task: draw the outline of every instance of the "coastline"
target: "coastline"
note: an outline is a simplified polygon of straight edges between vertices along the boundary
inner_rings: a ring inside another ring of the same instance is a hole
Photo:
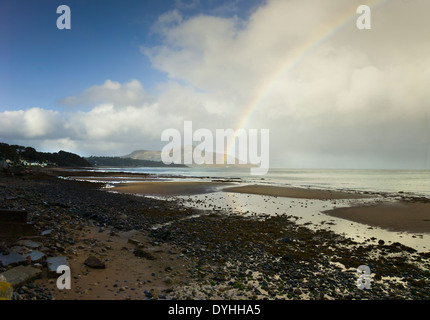
[[[218,188],[229,184],[228,183],[206,182],[192,182],[188,181],[184,182],[176,181],[153,181],[151,182],[147,182],[123,183],[109,189],[109,190],[124,193],[130,194],[149,195],[161,195],[165,196],[180,195],[188,195],[206,193],[215,191]]]
[[[172,182],[158,181],[140,182],[121,184],[108,190],[130,194],[168,196],[202,194],[216,191],[218,189],[224,192],[250,194],[262,196],[283,197],[299,199],[318,200],[364,199],[372,199],[369,194],[324,190],[261,185],[229,186],[229,183],[176,181]],[[430,201],[427,203],[416,203],[409,201],[387,201],[383,203],[373,203],[364,205],[341,208],[336,208],[332,210],[322,211],[327,215],[393,231],[401,231],[417,233],[430,233]]]
[[[234,192],[251,194],[272,196],[279,197],[299,198],[306,199],[317,199],[321,200],[342,199],[358,199],[367,198],[371,197],[360,193],[356,193],[348,192],[325,190],[313,189],[297,188],[289,187],[273,186],[261,185],[248,185],[246,186],[242,186],[226,188],[223,190],[226,192]]]
[[[66,255],[72,267],[72,291],[61,291],[56,288],[55,280],[43,274],[41,278],[14,288],[16,299],[87,299],[91,300],[130,299],[180,299],[246,299],[320,300],[325,299],[429,299],[430,292],[425,290],[430,278],[430,253],[421,253],[400,243],[364,244],[327,230],[313,230],[295,223],[290,216],[268,217],[265,221],[241,216],[230,216],[215,210],[200,211],[188,208],[175,201],[166,201],[120,193],[108,193],[101,183],[93,183],[57,178],[67,176],[66,172],[43,173],[21,178],[1,177],[0,192],[3,207],[25,208],[38,233],[50,228],[50,236],[39,235],[32,240],[42,243],[47,256]],[[359,290],[356,286],[356,267],[363,264],[372,265],[372,290]],[[95,255],[107,265],[105,269],[93,269],[83,264],[89,255]],[[402,279],[402,284],[391,281],[391,277]],[[0,267],[0,273],[10,268]]]
[[[416,233],[430,233],[430,202],[425,203],[401,201],[395,202],[387,202],[362,206],[358,206],[343,208],[338,208],[323,212],[328,215],[357,222],[359,223],[395,231],[402,231]]]

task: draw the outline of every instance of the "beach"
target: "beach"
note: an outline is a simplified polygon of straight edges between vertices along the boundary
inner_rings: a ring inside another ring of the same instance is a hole
[[[326,212],[328,215],[361,223],[386,229],[397,231],[402,231],[418,233],[430,233],[430,202],[425,203],[405,201],[399,201],[397,202],[389,202],[378,204],[345,208],[339,208],[332,210]]]
[[[366,198],[370,196],[357,193],[314,189],[295,188],[287,187],[272,186],[260,185],[246,185],[248,186],[243,186],[227,188],[224,190],[227,192],[236,192],[241,193],[263,195],[279,197],[301,198],[304,199],[353,199]]]
[[[227,192],[259,195],[261,196],[284,197],[299,199],[331,200],[342,199],[360,199],[373,198],[368,194],[326,190],[285,187],[262,185],[230,186],[230,183],[208,182],[183,182],[179,181],[171,182],[160,181],[156,182],[141,182],[122,184],[116,187],[110,188],[113,191],[130,194],[171,196],[174,195],[186,195],[207,193],[219,190]],[[402,231],[420,233],[430,233],[430,201],[426,202],[415,202],[412,200],[406,201],[393,201],[381,203],[373,203],[366,205],[343,208],[338,208],[324,212],[330,216],[336,217],[395,231]]]
[[[62,256],[67,258],[71,268],[72,290],[56,288],[56,278],[46,274],[46,262],[26,261],[28,265],[43,270],[40,277],[14,287],[14,300],[42,299],[73,300],[161,300],[264,299],[307,300],[336,299],[429,299],[430,259],[429,249],[418,251],[399,242],[366,239],[359,242],[345,235],[322,228],[313,229],[306,225],[297,223],[294,206],[289,213],[256,218],[235,214],[226,214],[223,209],[197,209],[184,205],[175,195],[188,196],[192,194],[206,200],[214,193],[262,197],[275,203],[291,196],[304,202],[297,207],[316,201],[334,204],[343,201],[371,201],[368,194],[361,192],[340,192],[249,185],[232,186],[230,181],[187,180],[159,181],[156,175],[133,175],[139,182],[106,186],[110,173],[47,171],[22,177],[0,177],[0,196],[2,208],[25,208],[37,234],[27,238],[40,244],[40,249],[48,257]],[[369,265],[372,272],[372,290],[362,290],[357,287],[357,268],[361,265]],[[329,218],[331,214],[340,215],[345,222],[363,212],[372,217],[379,206],[356,209],[350,216],[340,208],[334,209],[334,213],[320,213]],[[409,203],[406,208],[418,219],[426,220],[427,202]],[[103,268],[90,267],[84,263],[91,255],[103,263]],[[16,265],[0,266],[0,273],[13,269]],[[85,181],[85,174],[90,181],[96,176],[107,178],[96,182]],[[388,228],[388,220],[381,215],[382,224]],[[10,250],[17,244],[12,241],[5,246]],[[405,214],[400,204],[396,215]],[[376,203],[389,211],[388,204]],[[114,173],[115,178],[125,175]]]
[[[111,188],[111,190],[123,193],[131,194],[148,195],[160,195],[164,196],[173,195],[189,195],[194,194],[207,193],[213,191],[222,186],[226,185],[225,183],[207,182],[177,182],[179,181],[171,182],[167,182],[163,181],[157,182],[151,181],[153,182],[141,182],[122,184],[116,187]]]

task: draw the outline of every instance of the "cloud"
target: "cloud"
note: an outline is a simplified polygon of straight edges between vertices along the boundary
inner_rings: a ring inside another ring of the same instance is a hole
[[[332,30],[325,27],[339,17],[339,12],[354,11],[354,6],[343,1],[332,1],[321,3],[313,1],[268,1],[267,5],[260,8],[245,22],[236,17],[228,18],[201,15],[187,19],[177,19],[178,23],[162,30],[165,42],[160,46],[142,49],[156,68],[167,73],[171,80],[184,82],[196,90],[195,97],[201,91],[209,93],[206,111],[222,110],[226,118],[246,116],[250,106],[256,106],[250,126],[271,128],[276,135],[271,135],[272,145],[279,150],[289,140],[288,149],[274,151],[287,159],[290,153],[300,150],[304,158],[311,156],[317,159],[325,152],[337,156],[336,164],[341,164],[344,158],[349,160],[357,158],[349,164],[353,166],[362,161],[371,167],[374,156],[385,149],[386,161],[401,164],[406,154],[422,159],[421,166],[429,165],[423,154],[422,140],[429,139],[428,124],[422,121],[430,97],[422,84],[429,83],[429,45],[423,45],[426,20],[422,13],[428,5],[421,1],[421,7],[408,6],[405,14],[408,22],[416,14],[423,19],[411,24],[399,22],[404,10],[402,4],[386,5],[390,16],[384,15],[386,8],[375,11],[374,18],[385,22],[386,26],[377,21],[374,25],[377,30],[368,32],[366,36],[355,28],[354,14],[346,26],[316,48],[311,45]],[[201,119],[206,115],[196,110],[195,119]],[[408,47],[398,47],[398,41],[408,43]],[[387,48],[397,49],[387,58]],[[402,34],[402,39],[393,38],[393,34]],[[394,33],[389,27],[393,27],[400,33]],[[411,50],[416,46],[424,51]],[[320,35],[322,28],[327,33]]]
[[[90,112],[79,112],[71,117],[70,122],[80,129],[76,132],[85,133],[84,139],[94,141],[101,141],[106,140],[110,141],[123,142],[125,141],[130,142],[142,141],[142,138],[149,139],[159,138],[158,130],[160,129],[160,124],[169,125],[171,116],[161,114],[156,103],[148,107],[142,107],[130,106],[118,109],[112,104],[103,104],[95,107]]]
[[[142,104],[148,102],[153,101],[152,97],[146,93],[140,82],[134,79],[124,84],[107,79],[102,85],[95,85],[85,90],[79,95],[66,97],[60,100],[59,103],[70,107],[79,106],[93,106],[98,104],[107,102],[114,103],[117,107],[121,107],[131,105]]]
[[[430,138],[428,106],[430,102],[427,85],[430,81],[430,44],[427,40],[428,21],[426,15],[430,8],[430,3],[423,1],[414,6],[403,2],[388,2],[382,7],[372,9],[372,30],[360,31],[355,27],[355,2],[336,0],[320,2],[305,0],[271,0],[258,7],[247,20],[234,16],[201,14],[185,18],[181,12],[184,2],[177,2],[177,9],[161,15],[152,30],[162,39],[157,45],[143,46],[139,50],[151,61],[153,67],[167,75],[166,81],[158,84],[150,96],[137,79],[122,84],[108,79],[102,85],[95,85],[74,96],[65,97],[60,103],[71,107],[85,105],[92,108],[88,111],[75,111],[70,107],[65,113],[41,109],[2,113],[0,120],[2,135],[47,139],[56,135],[72,147],[73,143],[86,153],[128,152],[134,149],[161,148],[160,133],[167,128],[181,129],[184,120],[192,120],[195,128],[235,128],[246,117],[250,128],[270,128],[271,158],[274,166],[311,167],[429,167],[429,144]],[[348,12],[351,20],[341,27],[333,24]]]
[[[175,9],[170,11],[169,11],[159,16],[157,20],[154,24],[151,29],[152,33],[163,34],[168,33],[169,29],[180,24],[183,20],[182,14],[181,14],[179,10]]]
[[[0,137],[16,139],[26,139],[49,138],[55,136],[61,135],[61,130],[63,127],[64,121],[58,111],[48,110],[40,108],[30,108],[32,109],[13,111],[5,111],[0,114]]]
[[[193,9],[194,8],[198,7],[200,4],[200,0],[190,0],[186,1],[182,0],[175,0],[175,7],[181,10]]]

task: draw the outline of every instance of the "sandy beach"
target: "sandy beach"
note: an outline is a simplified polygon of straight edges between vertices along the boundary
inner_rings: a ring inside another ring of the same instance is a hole
[[[71,290],[58,290],[54,281],[48,281],[41,279],[35,281],[36,285],[44,286],[53,293],[56,300],[134,300],[139,299],[166,294],[172,286],[182,283],[186,278],[185,274],[187,261],[180,257],[180,251],[172,248],[168,244],[156,243],[148,236],[138,231],[119,232],[112,236],[109,230],[102,230],[94,226],[86,226],[79,237],[80,245],[76,246],[69,254],[69,263],[74,276]],[[85,261],[89,256],[94,256],[104,261],[106,267],[102,269],[95,269],[85,265]],[[143,249],[150,259],[144,259],[134,254],[137,248]]]
[[[221,188],[225,192],[234,192],[260,195],[310,199],[330,200],[331,199],[358,199],[369,198],[369,196],[363,194],[337,191],[284,187],[260,185],[233,186],[229,183],[225,182],[199,182],[177,181],[144,181],[146,182],[126,183],[109,189],[124,193],[129,193],[145,195],[187,195],[211,192]]]
[[[308,189],[301,188],[283,187],[277,186],[255,185],[249,185],[247,186],[230,187],[223,190],[226,192],[233,192],[253,194],[262,195],[284,197],[298,198],[307,199],[318,199],[322,200],[329,199],[358,199],[370,197],[369,196],[357,193],[353,193],[337,191],[326,190]]]
[[[291,215],[267,217],[263,220],[211,210],[203,211],[186,207],[173,199],[169,201],[148,197],[137,197],[130,193],[171,195],[203,192],[232,186],[219,182],[145,182],[118,186],[119,192],[109,193],[103,184],[64,179],[65,172],[49,172],[20,177],[4,177],[0,179],[1,208],[25,208],[37,234],[30,238],[40,244],[39,249],[48,257],[66,257],[71,267],[72,289],[67,291],[56,288],[56,278],[48,275],[46,261],[26,261],[27,265],[44,271],[37,279],[14,286],[14,300],[50,299],[67,300],[152,300],[156,299],[171,300],[241,300],[280,299],[284,300],[359,299],[428,299],[430,295],[428,288],[430,281],[430,253],[417,251],[400,243],[388,241],[378,245],[377,241],[359,243],[352,239],[325,229],[314,230],[297,224]],[[364,196],[359,194],[337,193],[306,190],[285,190],[264,187],[258,191],[264,194],[298,195],[328,199],[335,197]],[[359,290],[356,285],[356,268],[364,263],[372,265],[372,290]],[[99,269],[88,266],[85,262],[91,256],[98,258],[105,266]],[[1,252],[4,256],[17,245],[16,240],[2,244]],[[0,274],[19,267],[15,265],[2,265]],[[417,213],[428,207],[418,203],[410,205]],[[256,192],[257,187],[234,188],[233,190]],[[385,277],[396,277],[402,282],[393,282]]]
[[[110,190],[125,193],[131,194],[150,195],[172,196],[173,195],[187,195],[205,193],[213,191],[217,188],[228,184],[224,183],[208,182],[193,182],[167,181],[159,181],[155,182],[141,182],[122,184],[118,186],[108,189]]]
[[[402,231],[418,233],[430,233],[430,203],[422,203],[404,202],[387,202],[379,204],[361,206],[345,208],[338,208],[324,212],[328,215],[365,224],[395,231]]]
[[[325,190],[259,185],[232,186],[228,183],[211,182],[165,181],[147,181],[132,183],[122,184],[116,187],[110,188],[110,190],[130,194],[171,196],[198,194],[212,192],[218,189],[224,192],[230,192],[259,195],[263,196],[284,197],[303,199],[334,200],[347,199],[364,199],[372,197],[365,194],[348,192]],[[420,233],[425,232],[430,233],[430,203],[417,203],[404,201],[402,202],[389,202],[344,208],[338,208],[324,212],[328,215],[386,229],[394,231],[404,231]]]

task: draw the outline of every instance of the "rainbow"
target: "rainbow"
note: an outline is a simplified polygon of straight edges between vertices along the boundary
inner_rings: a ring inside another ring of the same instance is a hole
[[[312,36],[306,39],[293,53],[288,55],[285,60],[279,68],[267,77],[263,84],[256,90],[256,93],[251,101],[246,108],[244,113],[236,126],[236,131],[242,128],[246,128],[247,124],[255,112],[270,93],[282,77],[296,66],[318,47],[350,23],[356,20],[358,16],[356,12],[358,5],[349,8],[342,13],[328,25],[322,28]],[[377,8],[392,0],[365,0],[359,5],[367,5],[373,9]],[[229,154],[234,146],[236,137],[233,137],[231,141],[228,142],[226,156]]]

